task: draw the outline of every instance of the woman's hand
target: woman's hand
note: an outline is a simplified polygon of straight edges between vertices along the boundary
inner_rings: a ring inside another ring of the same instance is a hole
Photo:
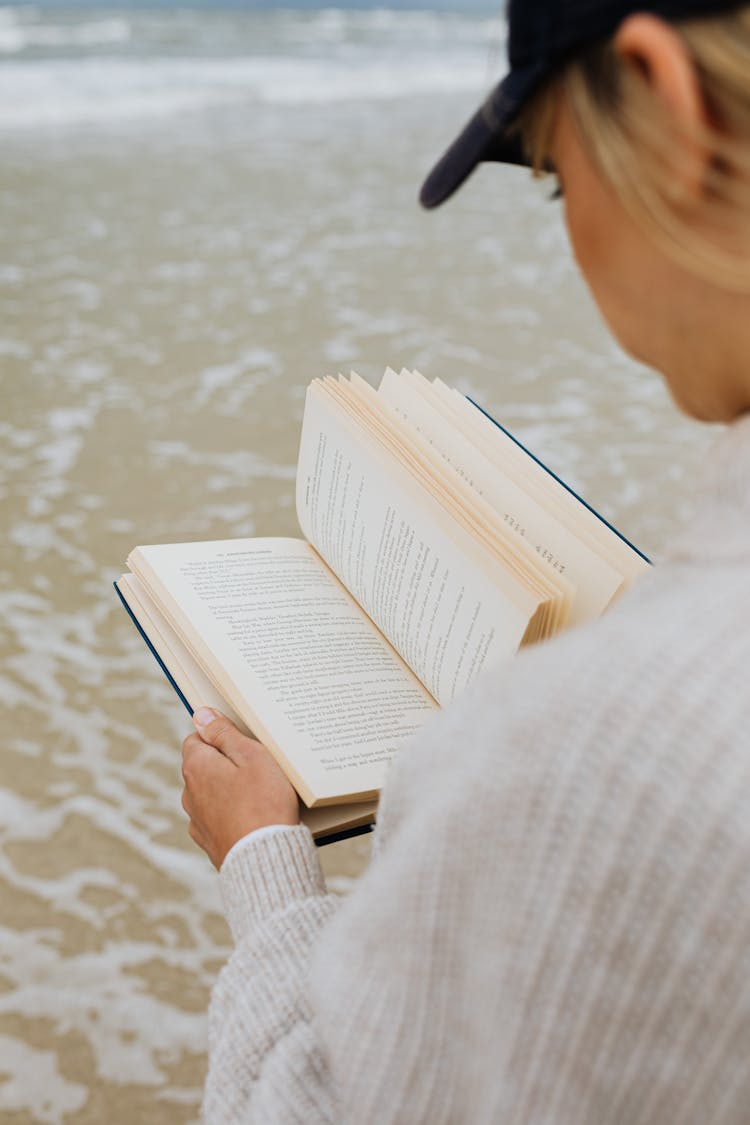
[[[198,708],[193,717],[197,732],[184,739],[182,750],[182,773],[185,784],[181,802],[190,819],[189,833],[218,869],[233,844],[256,828],[274,824],[299,824],[299,805],[296,793],[267,749],[260,743],[242,734],[225,716],[208,708]]]

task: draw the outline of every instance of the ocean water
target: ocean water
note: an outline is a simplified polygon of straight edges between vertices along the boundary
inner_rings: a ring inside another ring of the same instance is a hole
[[[18,6],[0,8],[0,466],[0,706],[0,1118],[10,1123],[176,1123],[196,1121],[204,1071],[207,993],[229,948],[214,873],[187,838],[180,804],[179,745],[190,725],[117,604],[110,586],[135,543],[252,534],[294,534],[294,463],[305,386],[311,377],[353,367],[372,379],[388,364],[413,366],[459,386],[484,404],[656,559],[692,506],[692,474],[711,435],[676,415],[657,377],[624,358],[610,341],[570,260],[558,206],[521,169],[481,169],[452,204],[428,216],[415,203],[421,178],[502,68],[503,28],[491,14],[349,10],[265,11]],[[366,842],[335,845],[324,857],[334,888],[344,893],[368,859]]]

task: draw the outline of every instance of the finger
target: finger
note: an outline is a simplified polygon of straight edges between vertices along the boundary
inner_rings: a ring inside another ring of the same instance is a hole
[[[193,732],[184,739],[182,745],[182,754],[183,760],[192,757],[197,750],[206,745],[197,733]]]
[[[190,797],[188,793],[187,788],[183,788],[181,799],[181,804],[184,811],[185,811],[189,818],[191,817],[191,804]]]
[[[190,735],[183,741],[182,748],[182,773],[183,779],[187,781],[188,772],[191,772],[196,762],[196,758],[209,755],[210,756],[213,748],[203,741],[197,733]]]
[[[194,712],[193,719],[199,736],[202,741],[218,750],[236,765],[240,765],[244,760],[243,749],[250,740],[225,716],[211,708],[201,707]]]
[[[190,837],[202,850],[206,851],[206,844],[200,832],[193,821],[191,820],[188,825],[188,833]]]

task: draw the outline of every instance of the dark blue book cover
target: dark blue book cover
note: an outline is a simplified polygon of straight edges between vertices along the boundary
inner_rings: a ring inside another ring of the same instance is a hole
[[[149,650],[180,700],[188,712],[192,717],[193,709],[171,674],[157,651],[128,604],[115,580],[113,585],[120,602]],[[365,824],[320,836],[314,838],[316,846],[323,846],[369,833],[374,829],[374,824]]]

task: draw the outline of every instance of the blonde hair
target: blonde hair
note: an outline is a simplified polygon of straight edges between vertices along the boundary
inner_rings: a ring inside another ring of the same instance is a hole
[[[698,230],[694,218],[685,215],[675,194],[674,159],[676,137],[667,132],[666,124],[646,81],[632,66],[625,66],[610,42],[596,45],[571,62],[537,95],[518,123],[536,175],[549,169],[547,156],[561,94],[566,97],[589,155],[634,219],[649,231],[667,253],[690,270],[733,290],[750,290],[750,9],[749,5],[718,17],[674,23],[694,62],[702,87],[709,123],[699,136],[682,139],[703,144],[712,155],[705,187],[706,209]]]

